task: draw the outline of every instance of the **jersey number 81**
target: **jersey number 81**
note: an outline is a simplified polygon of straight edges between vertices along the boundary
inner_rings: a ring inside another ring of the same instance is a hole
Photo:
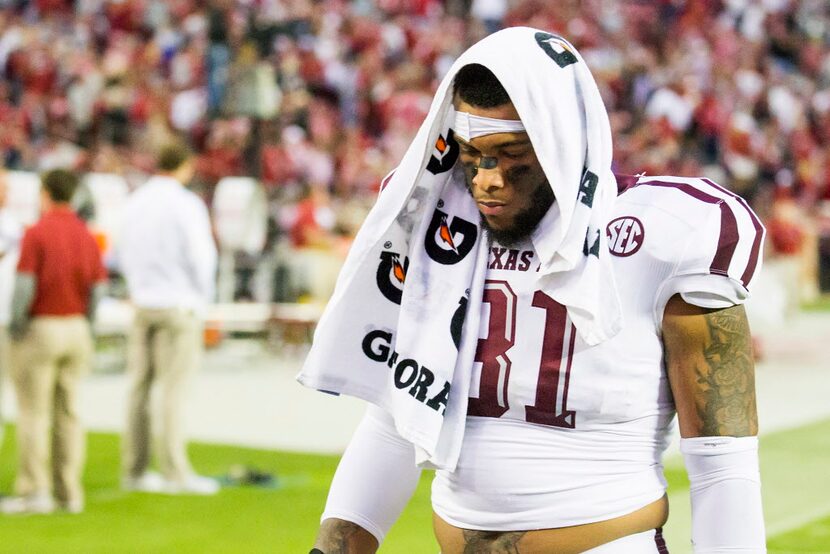
[[[567,409],[567,394],[576,333],[575,327],[568,321],[566,308],[541,291],[536,291],[533,296],[532,306],[545,312],[545,323],[534,405],[525,405],[525,418],[527,422],[566,428],[575,428],[575,412]],[[482,301],[490,305],[488,338],[479,339],[475,361],[482,363],[478,398],[469,398],[468,415],[499,418],[509,409],[508,392],[511,364],[508,352],[516,342],[516,306],[518,298],[506,281],[496,280],[486,280]]]

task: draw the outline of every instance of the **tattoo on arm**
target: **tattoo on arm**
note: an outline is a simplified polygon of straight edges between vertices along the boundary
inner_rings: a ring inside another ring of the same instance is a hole
[[[464,554],[520,554],[518,544],[525,534],[525,531],[507,532],[494,532],[470,530],[463,530],[464,542],[465,546],[464,550]]]
[[[697,402],[698,414],[701,420],[703,436],[744,436],[757,434],[757,421],[754,376],[754,365],[749,327],[742,305],[709,313],[704,316],[708,333],[708,337],[703,352],[704,363],[697,365],[697,380],[702,392]]]

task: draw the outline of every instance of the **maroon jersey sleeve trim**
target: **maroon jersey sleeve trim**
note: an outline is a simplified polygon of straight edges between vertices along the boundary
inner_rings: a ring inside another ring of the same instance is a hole
[[[739,240],[737,221],[731,209],[724,199],[709,194],[687,183],[660,181],[637,182],[637,187],[645,185],[671,188],[675,188],[692,197],[708,204],[719,205],[721,220],[717,247],[709,268],[710,273],[726,276]],[[742,279],[742,284],[746,283]]]
[[[753,277],[755,272],[760,255],[762,241],[764,233],[762,224],[756,215],[743,198],[720,186],[708,179],[701,179],[706,183],[720,191],[736,199],[748,214],[755,230],[755,235],[749,259],[746,267],[740,279],[742,284],[746,286]]]

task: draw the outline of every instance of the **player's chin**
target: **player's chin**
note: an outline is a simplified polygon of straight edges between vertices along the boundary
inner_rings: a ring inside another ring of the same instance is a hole
[[[511,230],[514,225],[513,217],[497,216],[490,216],[482,214],[482,219],[484,220],[486,228],[492,231],[501,232],[507,232]]]
[[[511,246],[522,238],[523,233],[516,224],[515,219],[497,218],[490,218],[482,216],[483,227],[489,232],[490,238],[504,246]]]

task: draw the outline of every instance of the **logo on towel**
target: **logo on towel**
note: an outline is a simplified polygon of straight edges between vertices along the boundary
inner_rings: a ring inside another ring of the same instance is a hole
[[[427,170],[436,175],[443,173],[451,169],[454,165],[459,155],[459,146],[457,142],[454,138],[454,132],[449,128],[446,139],[441,134],[437,139],[433,153],[427,165]]]
[[[607,225],[606,234],[608,238],[609,249],[613,255],[620,257],[627,257],[636,253],[641,247],[644,241],[644,228],[640,220],[635,217],[629,216],[625,216],[614,219]]]
[[[389,251],[385,251],[380,254],[380,261],[376,275],[376,281],[379,289],[383,296],[392,302],[399,305],[401,304],[402,292],[406,277],[406,273],[409,265],[409,258],[405,256],[402,263],[398,253]]]
[[[553,34],[544,32],[536,32],[535,37],[538,44],[547,55],[552,59],[562,68],[572,64],[578,62],[577,58],[571,50],[571,46],[562,38]]]
[[[393,348],[393,333],[377,329],[367,332],[362,341],[362,351],[367,358],[379,363],[383,363],[392,370],[392,374],[394,386],[399,390],[408,389],[408,394],[421,403],[443,415],[447,406],[451,385],[447,380],[437,380],[434,372],[421,364],[413,358],[402,358]]]
[[[468,302],[467,297],[462,296],[459,300],[458,306],[455,311],[451,319],[451,324],[450,329],[452,338],[457,350],[460,346],[461,336],[463,325],[466,315],[466,310]]]
[[[583,254],[586,256],[592,255],[598,258],[599,256],[601,234],[600,229],[593,229],[589,228],[586,235],[583,247]],[[590,235],[594,235],[592,239]]]
[[[448,214],[437,208],[434,213],[427,231],[425,241],[425,249],[429,256],[435,261],[444,265],[452,265],[457,263],[467,256],[472,249],[477,239],[478,229],[476,225],[459,217],[453,217],[451,222],[448,222]]]
[[[586,168],[583,169],[583,174],[578,193],[579,198],[582,203],[590,208],[593,204],[595,194],[598,184],[598,176]]]

